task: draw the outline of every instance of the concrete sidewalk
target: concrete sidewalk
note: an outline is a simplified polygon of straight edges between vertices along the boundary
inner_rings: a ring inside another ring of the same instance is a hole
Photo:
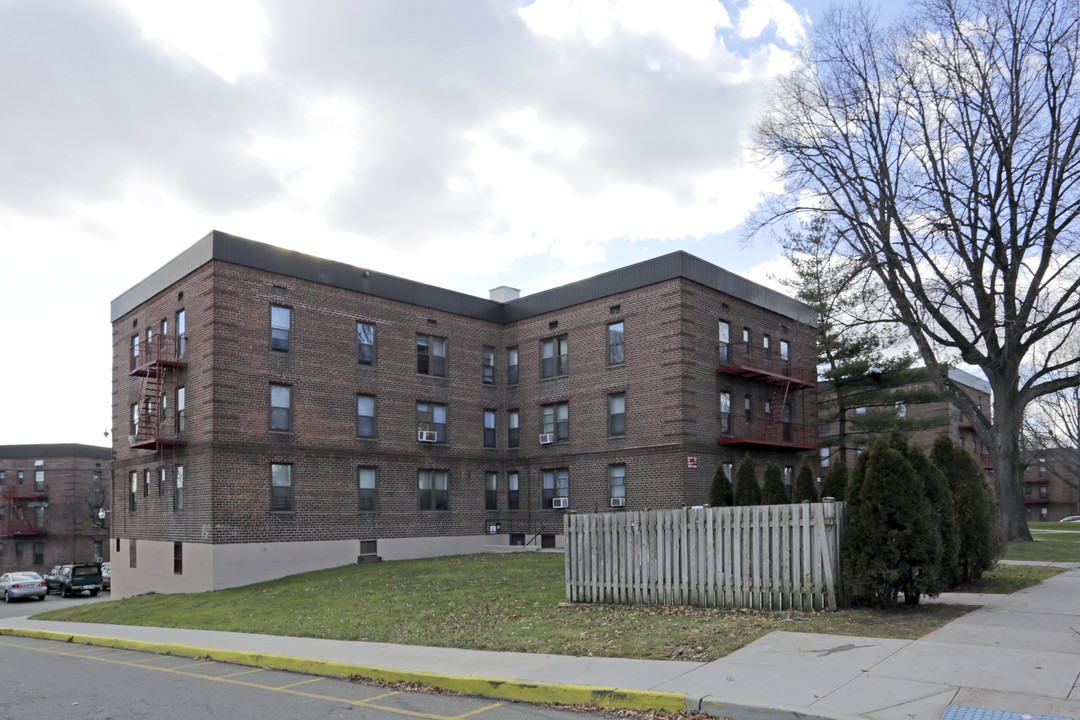
[[[1080,719],[1080,569],[1073,569],[1036,586],[1009,596],[944,595],[939,601],[981,604],[981,608],[916,641],[783,632],[774,632],[721,659],[707,663],[596,658],[493,652],[190,630],[40,621],[17,618],[0,620],[0,635],[25,635],[144,650],[313,673],[421,682],[463,692],[533,702],[591,703],[609,706],[701,711],[711,715],[738,718],[871,718],[875,720],[938,720],[948,713],[950,719],[1048,716]]]

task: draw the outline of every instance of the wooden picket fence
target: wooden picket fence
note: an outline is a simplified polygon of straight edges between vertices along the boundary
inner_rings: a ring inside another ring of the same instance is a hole
[[[830,502],[784,505],[713,508],[706,507],[619,513],[567,514],[564,525],[566,543],[565,566],[567,600],[572,602],[713,607],[740,607],[779,610],[838,609],[840,588],[840,546],[846,516],[844,503]]]

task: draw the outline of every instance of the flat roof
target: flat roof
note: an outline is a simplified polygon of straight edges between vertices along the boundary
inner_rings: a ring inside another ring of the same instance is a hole
[[[684,278],[805,324],[817,324],[817,313],[808,305],[682,251],[675,252],[503,303],[249,240],[215,230],[112,301],[110,319],[114,322],[211,260],[218,260],[367,294],[501,324],[509,323],[676,278]]]
[[[61,443],[59,444],[30,444],[0,445],[0,458],[36,458],[59,457],[86,457],[107,460],[112,460],[112,448],[74,443]]]

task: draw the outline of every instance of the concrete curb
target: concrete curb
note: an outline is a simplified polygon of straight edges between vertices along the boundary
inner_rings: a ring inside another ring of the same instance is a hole
[[[204,658],[233,664],[344,678],[355,676],[388,682],[414,682],[463,693],[525,702],[582,705],[623,709],[656,710],[674,712],[696,709],[696,698],[691,709],[686,695],[679,693],[528,681],[394,669],[274,654],[201,647],[183,644],[155,642],[53,631],[15,628],[0,628],[0,635],[9,635],[193,658]]]
[[[801,707],[769,706],[710,696],[697,697],[675,692],[632,689],[425,672],[305,658],[269,653],[261,653],[65,632],[22,628],[0,628],[0,636],[16,636],[192,658],[202,658],[239,665],[342,678],[356,677],[387,682],[413,682],[467,694],[523,702],[591,706],[616,709],[654,710],[669,712],[697,711],[711,716],[746,720],[866,720],[849,715],[816,711]]]

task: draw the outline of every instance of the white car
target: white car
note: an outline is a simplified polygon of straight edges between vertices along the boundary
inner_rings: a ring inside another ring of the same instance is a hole
[[[1080,522],[1080,515],[1075,516],[1070,516],[1062,519],[1060,522]]]
[[[47,593],[47,584],[40,574],[32,571],[12,572],[0,575],[0,589],[3,593],[4,602],[11,602],[13,599],[35,597],[39,600],[44,600]]]

